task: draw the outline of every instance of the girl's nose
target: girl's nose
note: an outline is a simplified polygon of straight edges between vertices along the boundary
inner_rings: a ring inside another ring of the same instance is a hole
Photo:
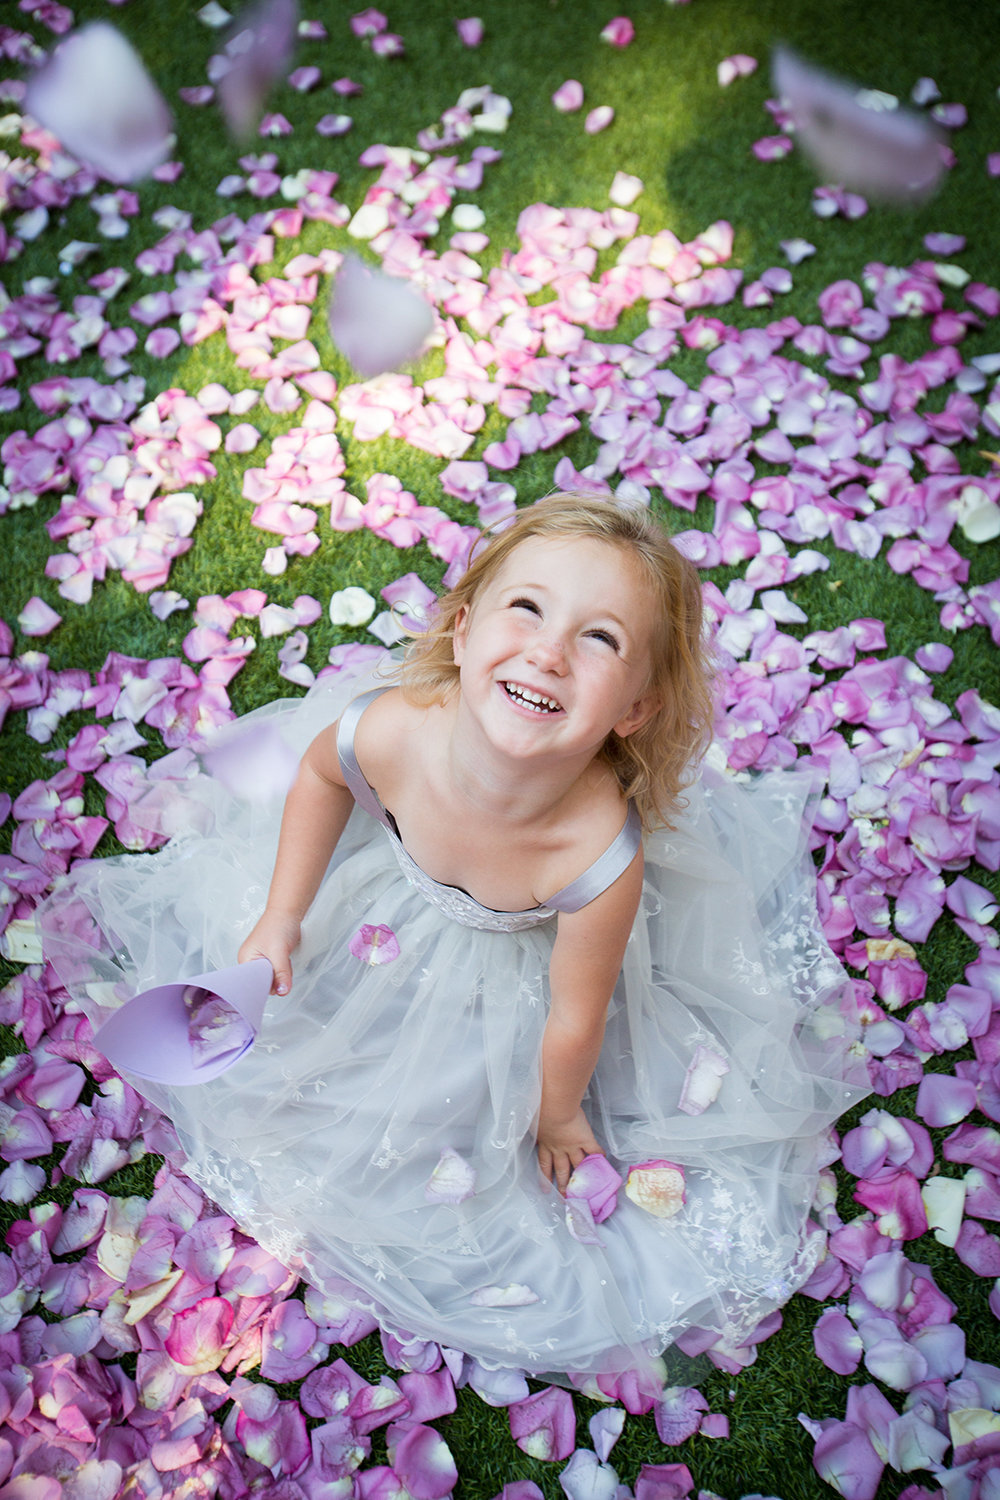
[[[531,661],[541,669],[562,675],[567,669],[567,653],[565,644],[558,632],[543,629],[533,638],[528,654]]]

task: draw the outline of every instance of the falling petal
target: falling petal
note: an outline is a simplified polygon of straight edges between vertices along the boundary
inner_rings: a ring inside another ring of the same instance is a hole
[[[944,168],[940,134],[926,117],[902,108],[889,96],[862,91],[808,64],[786,48],[776,48],[773,61],[774,84],[794,119],[797,136],[825,181],[874,197],[905,202],[923,200],[933,191]]]
[[[29,82],[25,108],[71,152],[113,182],[134,182],[148,175],[170,153],[172,120],[170,112],[131,45],[112,25],[98,20],[81,28],[63,41]]]
[[[265,723],[257,724],[251,723],[234,732],[222,731],[203,753],[203,760],[208,770],[233,796],[249,803],[259,803],[284,798],[294,780],[298,766],[298,757],[278,730]]]
[[[298,0],[259,0],[258,4],[245,11],[238,19],[226,44],[222,74],[217,80],[219,100],[230,134],[237,140],[246,140],[258,125],[268,95],[273,85],[286,72],[294,47],[298,17]]]
[[[434,314],[422,297],[404,282],[366,265],[355,256],[347,255],[335,279],[329,313],[331,335],[341,351],[366,378],[396,369],[416,358],[434,326]]]

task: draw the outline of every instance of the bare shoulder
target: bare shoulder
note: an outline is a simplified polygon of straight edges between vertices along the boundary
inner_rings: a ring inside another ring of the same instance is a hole
[[[551,885],[552,890],[561,889],[580,875],[609,848],[624,826],[628,812],[628,802],[623,796],[617,781],[610,769],[602,766],[596,774],[579,787],[571,802],[548,876],[557,883]]]
[[[425,740],[428,728],[428,717],[432,710],[412,704],[398,687],[392,687],[383,693],[366,707],[357,725],[354,742],[357,758],[369,782],[380,784],[387,779],[393,780],[402,760]]]

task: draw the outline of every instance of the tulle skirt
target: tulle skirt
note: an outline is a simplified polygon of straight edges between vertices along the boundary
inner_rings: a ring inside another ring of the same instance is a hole
[[[821,934],[804,828],[805,778],[782,772],[741,784],[704,772],[677,827],[646,837],[644,892],[610,1008],[604,1045],[584,1106],[611,1161],[621,1173],[652,1159],[679,1164],[685,1172],[686,1202],[673,1217],[657,1218],[625,1197],[585,1244],[571,1232],[562,1198],[539,1180],[533,1141],[554,922],[516,933],[478,931],[447,919],[402,876],[388,834],[363,811],[354,811],[305,924],[290,995],[270,999],[255,1047],[228,1072],[208,1083],[175,1088],[129,1080],[175,1123],[191,1177],[248,1233],[318,1288],[349,1294],[394,1333],[437,1341],[493,1365],[582,1375],[644,1369],[685,1330],[704,1329],[735,1345],[808,1278],[823,1240],[806,1229],[819,1169],[830,1159],[829,1126],[867,1090],[850,983]],[[138,990],[234,963],[238,947],[264,908],[283,802],[264,785],[242,796],[184,758],[173,777],[154,767],[132,815],[170,838],[158,852],[81,863],[39,913],[46,953],[76,1004],[98,1024]],[[298,753],[369,682],[340,675],[322,681],[303,699],[277,701],[240,721],[235,732]],[[695,1114],[677,1107],[699,1046],[729,1063],[716,1100]],[[475,1188],[459,1201],[445,1201],[428,1185],[444,1154],[457,1153]],[[400,950],[390,962],[370,964],[356,935],[367,925],[390,929]]]

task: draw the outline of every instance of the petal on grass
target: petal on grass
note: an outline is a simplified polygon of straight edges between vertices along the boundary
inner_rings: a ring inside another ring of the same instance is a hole
[[[47,635],[62,622],[62,617],[48,606],[46,602],[37,596],[32,596],[18,616],[18,625],[23,636],[36,637]]]
[[[562,113],[574,113],[582,107],[584,96],[583,86],[576,80],[568,79],[552,94],[552,102],[556,109]]]
[[[874,1500],[885,1465],[876,1452],[865,1431],[853,1423],[835,1421],[818,1437],[813,1454],[813,1464],[818,1474],[846,1500]]]
[[[549,1387],[508,1407],[511,1434],[518,1447],[532,1458],[544,1461],[565,1460],[575,1449],[576,1418],[571,1395],[567,1390]]]

